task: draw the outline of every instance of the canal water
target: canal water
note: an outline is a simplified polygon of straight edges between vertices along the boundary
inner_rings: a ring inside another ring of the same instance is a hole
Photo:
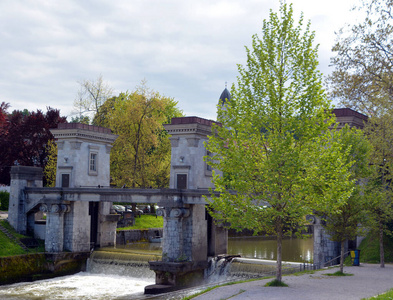
[[[228,242],[228,254],[240,254],[241,257],[248,258],[272,260],[276,260],[277,256],[277,243],[275,239],[255,236],[257,237],[248,237],[230,238]],[[283,240],[282,249],[282,261],[299,262],[305,262],[309,263],[313,261],[313,239],[311,238],[303,239],[289,238]]]
[[[107,264],[105,265],[92,265],[89,272],[82,272],[74,275],[55,278],[54,279],[37,281],[30,283],[21,283],[10,285],[0,286],[0,299],[17,300],[44,300],[49,299],[53,300],[66,299],[97,300],[120,299],[142,299],[145,285],[154,284],[154,272],[144,267],[133,268],[131,267],[117,266],[114,264]],[[228,254],[239,254],[245,258],[250,258],[276,260],[276,240],[257,237],[243,237],[241,238],[230,238],[228,244]],[[283,261],[308,262],[312,261],[313,245],[312,239],[287,239],[283,241]],[[138,249],[138,251],[159,251],[159,247],[157,244],[139,243],[127,246],[130,249]]]

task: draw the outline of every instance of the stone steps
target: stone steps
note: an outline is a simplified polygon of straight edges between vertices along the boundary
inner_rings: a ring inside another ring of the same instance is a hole
[[[18,244],[24,251],[28,252],[28,248],[17,238],[8,231],[5,227],[0,224],[0,230],[11,240]]]

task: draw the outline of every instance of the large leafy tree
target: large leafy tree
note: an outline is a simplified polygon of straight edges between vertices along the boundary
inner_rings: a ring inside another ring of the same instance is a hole
[[[296,226],[304,224],[304,217],[316,207],[330,207],[333,211],[336,206],[346,201],[352,190],[353,182],[349,180],[347,171],[349,167],[342,154],[341,144],[331,139],[328,129],[335,121],[331,113],[332,109],[322,87],[322,77],[318,69],[317,48],[313,46],[314,33],[310,31],[310,23],[303,27],[303,15],[295,25],[292,6],[281,4],[279,14],[270,11],[270,19],[263,22],[261,38],[254,34],[251,48],[246,48],[247,62],[245,66],[239,66],[239,75],[237,85],[232,87],[232,99],[219,109],[218,119],[223,125],[214,127],[216,134],[210,137],[207,149],[215,155],[206,159],[213,168],[220,171],[214,174],[215,191],[220,193],[219,196],[212,194],[211,213],[215,219],[227,223],[230,227],[238,229],[248,228],[258,232],[262,231],[277,235],[277,265],[276,280],[282,282],[282,239],[284,234]]]
[[[9,184],[10,180],[9,173],[11,166],[18,164],[28,166],[35,166],[44,167],[47,161],[48,151],[47,145],[49,141],[53,139],[53,135],[49,132],[51,128],[56,128],[58,124],[66,122],[66,118],[60,116],[60,111],[52,108],[48,108],[45,114],[39,110],[35,112],[21,111],[14,110],[11,114],[6,113],[6,121],[0,134],[0,164],[0,182],[4,184]],[[44,184],[47,182],[44,177]]]
[[[137,187],[145,188],[152,187],[167,187],[169,183],[170,161],[171,146],[166,132],[163,127],[163,123],[170,123],[171,118],[183,116],[182,112],[177,107],[177,102],[170,98],[162,96],[159,93],[149,90],[144,84],[133,92],[129,93],[122,93],[117,97],[109,98],[99,111],[100,118],[94,118],[93,124],[104,126],[111,128],[114,133],[119,135],[111,152],[111,176],[114,184],[118,186]]]
[[[346,202],[339,206],[337,210],[332,210],[329,208],[319,212],[326,221],[325,228],[330,235],[332,240],[341,244],[340,271],[343,273],[345,241],[352,240],[361,232],[362,227],[357,226],[364,220],[367,215],[366,211],[367,179],[370,176],[369,163],[370,154],[372,149],[371,145],[364,135],[364,133],[358,129],[347,126],[338,131],[332,131],[332,137],[335,141],[339,141],[343,145],[343,149],[346,156],[347,165],[352,165],[349,171],[350,179],[358,183],[353,188],[353,192]]]
[[[373,145],[373,151],[370,157],[370,168],[372,171],[369,177],[367,188],[367,222],[364,223],[370,228],[372,232],[375,232],[379,239],[380,255],[380,266],[384,268],[384,235],[393,233],[389,229],[389,224],[392,224],[393,218],[393,205],[392,201],[393,191],[393,184],[392,186],[393,175],[391,171],[393,167],[393,114],[386,113],[372,117],[365,128],[365,133],[370,141]]]
[[[365,132],[373,147],[370,163],[373,167],[374,172],[370,180],[369,191],[369,216],[376,221],[369,224],[380,233],[381,267],[383,267],[383,233],[393,213],[391,207],[391,172],[393,165],[393,150],[392,146],[393,134],[392,128],[393,116],[393,19],[392,11],[393,0],[371,0],[362,2],[358,9],[365,13],[365,19],[357,24],[351,24],[340,31],[336,45],[332,49],[337,55],[331,59],[335,70],[329,78],[331,96],[337,98],[341,104],[369,115],[370,119],[365,125]]]

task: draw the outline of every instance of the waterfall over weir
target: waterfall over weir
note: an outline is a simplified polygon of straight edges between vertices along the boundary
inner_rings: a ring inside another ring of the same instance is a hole
[[[115,249],[105,249],[93,252],[88,262],[87,271],[68,276],[59,277],[47,280],[43,280],[0,286],[0,299],[15,300],[39,300],[43,299],[60,300],[68,300],[72,299],[85,300],[135,299],[143,298],[143,295],[145,286],[153,284],[155,280],[155,276],[154,272],[150,270],[147,261],[160,259],[161,256],[154,253],[149,253],[127,252],[123,250]]]
[[[27,282],[10,285],[0,286],[0,299],[15,300],[47,299],[56,300],[74,299],[89,300],[130,299],[145,299],[147,295],[143,295],[145,286],[155,283],[155,273],[149,269],[148,261],[161,260],[161,251],[157,249],[115,249],[101,249],[93,252],[88,263],[88,270],[74,275],[32,282]],[[234,257],[237,255],[226,255],[210,259],[210,268],[205,272],[206,283],[202,286],[171,293],[167,299],[178,299],[222,282],[235,281],[248,278],[255,278],[274,275],[276,265],[276,261]],[[283,274],[292,271],[294,267],[296,271],[303,269],[304,263],[283,263]]]
[[[148,278],[154,279],[155,275],[154,271],[151,271],[149,267],[148,261],[153,261],[161,259],[161,255],[148,253],[124,252],[124,250],[116,251],[116,249],[111,249],[110,251],[102,250],[98,251],[94,251],[88,261],[87,267],[87,271],[94,274],[110,274],[140,278]]]
[[[242,258],[238,255],[231,255],[227,256],[226,255],[215,257],[210,259],[209,263],[210,265],[205,274],[205,278],[207,279],[207,283],[217,283],[227,281],[234,281],[253,278],[258,278],[275,275],[276,269],[276,261],[269,260]],[[290,274],[298,271],[309,270],[315,267],[311,264],[302,263],[296,262],[282,262],[282,274]]]

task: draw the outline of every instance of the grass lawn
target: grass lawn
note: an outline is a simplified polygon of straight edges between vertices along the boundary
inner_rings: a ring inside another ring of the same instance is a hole
[[[360,255],[360,262],[379,263],[379,253],[380,249],[379,244],[379,240],[377,235],[370,233],[362,242],[359,248],[361,250]],[[389,262],[393,262],[393,238],[385,236],[384,241],[385,263]]]
[[[135,225],[133,226],[125,227],[121,228],[117,228],[117,231],[126,230],[138,229],[139,230],[143,229],[156,228],[163,228],[163,217],[159,216],[151,215],[141,215],[141,217],[139,217],[135,218]]]
[[[16,243],[12,240],[10,240],[1,230],[0,233],[0,257],[19,255],[24,254],[31,253],[44,252],[44,244],[45,243],[41,242],[39,247],[37,248],[31,249],[27,252]],[[23,235],[16,233],[14,229],[9,225],[8,221],[4,220],[0,220],[0,224],[8,230],[12,235],[18,239],[28,237]]]

